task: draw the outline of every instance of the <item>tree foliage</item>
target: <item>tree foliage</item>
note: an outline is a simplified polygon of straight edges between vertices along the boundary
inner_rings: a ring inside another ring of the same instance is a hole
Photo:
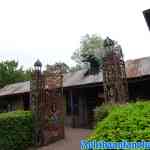
[[[82,66],[83,62],[85,65],[85,63],[89,63],[91,66],[96,67],[100,65],[101,63],[101,51],[103,48],[103,44],[104,40],[98,35],[96,34],[92,34],[91,36],[88,34],[87,34],[81,38],[80,44],[80,48],[76,49],[71,58],[79,65]]]
[[[75,72],[82,69],[82,68],[81,64],[77,64],[74,66],[70,67],[69,72]]]
[[[0,62],[0,87],[2,87],[8,84],[14,83],[16,82],[30,80],[31,78],[31,71],[32,73],[31,69],[25,70],[25,72],[21,66],[19,69],[18,64],[19,63],[13,60],[11,61],[4,61]]]
[[[46,67],[46,70],[49,71],[55,71],[60,70],[64,73],[68,73],[70,70],[70,68],[66,63],[62,62],[57,62],[52,65],[49,65],[49,63]]]

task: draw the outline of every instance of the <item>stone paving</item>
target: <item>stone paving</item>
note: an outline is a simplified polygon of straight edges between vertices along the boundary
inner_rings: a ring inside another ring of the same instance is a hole
[[[61,140],[52,144],[51,144],[48,146],[42,147],[37,150],[80,150],[80,140],[84,138],[89,135],[90,135],[91,131],[92,130],[84,129],[70,128],[66,128],[65,131],[65,139],[63,140]]]

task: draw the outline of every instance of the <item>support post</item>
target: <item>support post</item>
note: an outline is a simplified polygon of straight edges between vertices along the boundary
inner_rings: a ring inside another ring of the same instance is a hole
[[[72,126],[74,129],[75,125],[75,121],[74,112],[74,107],[73,94],[72,89],[70,92],[71,105],[71,109],[72,121]]]

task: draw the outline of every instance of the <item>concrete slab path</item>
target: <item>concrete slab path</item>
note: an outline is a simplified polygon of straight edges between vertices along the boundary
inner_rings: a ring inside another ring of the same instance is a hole
[[[50,146],[45,146],[38,149],[39,150],[80,150],[80,140],[83,139],[88,136],[91,132],[91,130],[85,129],[70,128],[66,128],[65,131],[66,136],[64,140],[61,140],[52,144],[48,145]]]

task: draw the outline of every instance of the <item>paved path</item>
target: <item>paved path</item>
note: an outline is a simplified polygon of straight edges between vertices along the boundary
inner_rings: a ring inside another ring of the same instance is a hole
[[[78,129],[66,128],[65,131],[66,136],[64,140],[61,140],[52,144],[51,144],[48,146],[43,147],[38,149],[39,150],[80,150],[80,140],[84,138],[90,134],[91,132],[91,130],[85,129]]]

